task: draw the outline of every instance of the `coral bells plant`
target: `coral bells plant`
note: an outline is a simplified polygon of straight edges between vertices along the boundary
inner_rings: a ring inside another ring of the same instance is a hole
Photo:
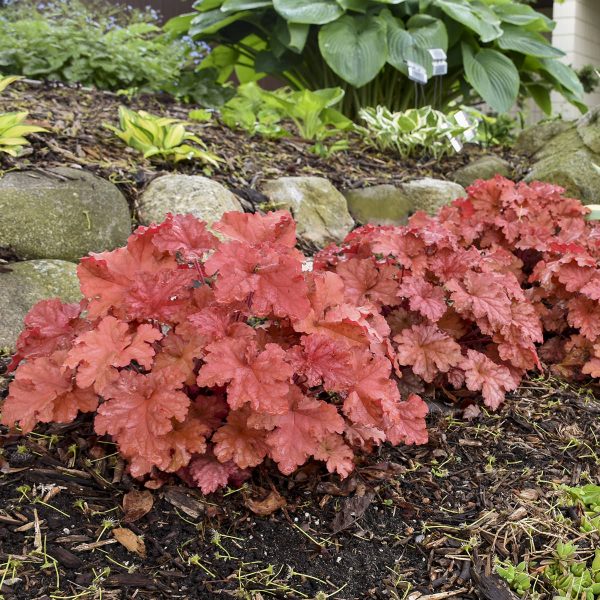
[[[304,257],[296,248],[295,225],[289,213],[278,211],[263,216],[230,212],[212,227],[227,241],[219,241],[202,222],[189,215],[168,216],[162,224],[140,228],[130,236],[126,247],[85,257],[77,270],[84,299],[79,305],[50,300],[39,303],[28,313],[10,369],[17,370],[2,409],[2,423],[29,432],[39,423],[73,421],[79,412],[95,412],[95,432],[112,436],[135,478],[149,474],[160,481],[161,472],[176,473],[206,493],[242,479],[268,457],[287,475],[312,457],[325,463],[328,470],[345,477],[354,469],[354,453],[369,451],[382,442],[420,444],[428,441],[425,425],[426,403],[410,392],[402,399],[393,374],[408,365],[427,382],[443,373],[455,384],[483,390],[490,403],[496,406],[506,389],[513,389],[522,370],[535,362],[535,354],[526,341],[508,358],[500,348],[511,340],[512,306],[523,297],[516,283],[499,298],[480,299],[478,277],[485,277],[485,290],[507,287],[502,257],[477,258],[478,268],[472,268],[473,257],[437,227],[428,237],[406,234],[395,239],[392,231],[366,232],[349,239],[348,258],[334,268],[303,272]],[[502,358],[476,345],[456,342],[462,327],[473,336],[475,327],[467,331],[467,313],[500,340],[493,345]],[[368,246],[378,253],[386,242],[399,258],[396,262],[363,256]],[[445,294],[455,294],[461,310],[447,308]],[[424,256],[423,249],[436,247],[435,256]],[[441,279],[455,287],[443,293]],[[392,327],[395,349],[388,339]],[[350,247],[361,250],[350,257]],[[399,266],[406,256],[406,270]]]
[[[539,317],[523,291],[514,272],[515,257],[503,248],[480,249],[473,246],[465,248],[459,235],[444,227],[435,219],[418,212],[405,227],[363,227],[351,233],[341,247],[328,247],[315,258],[317,272],[338,276],[342,281],[345,303],[369,308],[371,325],[380,336],[381,351],[391,360],[402,387],[421,386],[425,383],[462,388],[481,393],[487,406],[495,410],[504,399],[507,392],[516,388],[525,372],[539,365],[535,344],[542,341],[542,330]]]
[[[531,301],[542,321],[547,339],[540,351],[541,358],[552,365],[552,369],[561,376],[570,377],[585,375],[600,377],[600,273],[598,266],[600,255],[600,229],[596,223],[584,220],[588,210],[579,200],[565,197],[563,188],[538,182],[517,184],[498,176],[490,181],[478,181],[468,189],[468,196],[441,210],[440,219],[443,226],[454,233],[464,248],[486,249],[490,252],[501,252],[510,257],[512,271],[516,274],[526,295]]]

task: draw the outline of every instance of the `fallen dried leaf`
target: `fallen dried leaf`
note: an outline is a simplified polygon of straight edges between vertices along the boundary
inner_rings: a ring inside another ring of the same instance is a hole
[[[345,500],[342,509],[335,516],[332,523],[332,529],[335,534],[353,525],[362,517],[374,498],[375,494],[371,491],[362,496],[354,496]]]
[[[539,494],[538,490],[531,488],[527,488],[517,492],[518,497],[524,500],[534,501],[539,498]]]
[[[116,528],[112,530],[113,537],[128,550],[137,554],[142,557],[146,557],[146,549],[143,540],[132,531],[126,528]]]
[[[151,492],[147,491],[140,491],[134,490],[124,495],[123,502],[123,509],[125,513],[123,521],[129,523],[137,521],[147,514],[153,508],[153,496]]]
[[[286,501],[277,491],[273,491],[268,494],[268,496],[262,500],[255,500],[248,498],[245,500],[245,504],[253,513],[263,516],[267,516],[271,514],[287,505]]]

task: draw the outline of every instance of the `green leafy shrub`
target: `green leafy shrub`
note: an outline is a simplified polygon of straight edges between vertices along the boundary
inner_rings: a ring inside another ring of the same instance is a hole
[[[577,71],[577,75],[584,89],[585,93],[593,93],[597,89],[600,82],[600,70],[592,64],[586,64]]]
[[[16,74],[36,79],[48,79],[117,91],[122,89],[136,91],[167,92],[185,102],[193,102],[207,106],[220,106],[235,92],[215,82],[216,70],[205,70],[200,74],[194,73],[200,49],[188,40],[175,40],[164,35],[155,13],[115,7],[93,0],[84,3],[79,0],[50,1],[40,5],[29,0],[21,0],[13,5],[0,9],[0,73]]]
[[[48,130],[38,126],[24,124],[28,114],[27,112],[11,112],[7,113],[0,113],[0,153],[5,153],[16,158],[22,151],[24,146],[29,144],[26,136],[32,133],[45,132]],[[0,93],[14,82],[20,79],[17,75],[8,77],[0,78]]]
[[[452,138],[456,138],[465,132],[467,128],[458,124],[452,115],[447,115],[428,106],[394,113],[382,106],[361,109],[360,116],[367,126],[356,126],[357,131],[361,133],[366,144],[376,148],[383,152],[394,150],[400,157],[405,158],[421,155],[427,155],[439,158],[455,151],[452,145]]]
[[[221,109],[222,121],[230,127],[240,127],[252,134],[258,134],[274,138],[292,135],[283,126],[282,121],[289,120],[293,122],[298,135],[307,141],[314,141],[313,151],[323,156],[348,148],[348,141],[344,139],[338,140],[328,147],[324,141],[351,128],[354,123],[333,107],[339,104],[345,93],[339,88],[331,88],[313,91],[306,90],[294,91],[288,88],[282,88],[272,92],[262,90],[254,81],[239,86],[238,94]]]
[[[176,119],[157,116],[143,111],[136,112],[121,106],[119,110],[119,129],[106,123],[105,126],[112,131],[129,146],[142,153],[145,158],[158,157],[176,162],[195,159],[216,166],[220,160],[217,156],[207,150],[203,141],[199,138],[185,129],[184,123]],[[196,145],[191,145],[185,142],[191,142]]]
[[[226,78],[235,68],[238,77],[260,77],[263,73],[277,74],[297,89],[317,89],[338,86],[347,91],[340,110],[353,119],[361,107],[382,105],[396,111],[414,106],[416,90],[407,77],[407,60],[423,64],[429,76],[433,74],[433,60],[428,50],[436,47],[445,50],[448,56],[448,74],[444,77],[441,93],[431,79],[424,89],[425,103],[432,104],[438,96],[442,108],[458,98],[467,105],[481,98],[498,112],[506,112],[519,97],[532,96],[545,112],[551,111],[550,92],[555,89],[569,100],[581,106],[582,86],[574,71],[558,60],[564,53],[550,45],[544,36],[554,25],[552,21],[529,6],[506,0],[324,0],[308,2],[301,0],[198,0],[194,5],[197,12],[174,18],[166,26],[172,34],[189,35],[205,40],[216,46],[204,65],[219,67]]]

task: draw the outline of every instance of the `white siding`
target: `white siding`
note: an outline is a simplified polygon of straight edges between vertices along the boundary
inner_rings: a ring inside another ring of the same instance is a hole
[[[566,0],[562,3],[554,2],[553,17],[557,24],[552,35],[552,44],[564,51],[566,55],[562,60],[576,69],[588,64],[592,64],[600,69],[600,0]],[[580,114],[578,110],[565,101],[557,94],[554,100],[554,112],[562,114],[566,118],[575,118]],[[600,91],[587,95],[584,101],[590,106],[600,104]]]

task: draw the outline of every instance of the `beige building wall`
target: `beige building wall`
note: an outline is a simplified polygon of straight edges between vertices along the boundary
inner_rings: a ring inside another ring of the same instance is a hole
[[[600,0],[565,0],[561,3],[554,1],[553,17],[556,22],[556,26],[552,34],[552,44],[567,54],[562,60],[576,69],[590,63],[600,69]],[[574,118],[580,115],[579,110],[557,95],[554,99],[553,109],[556,114],[561,114],[565,118]],[[586,95],[585,101],[588,106],[600,105],[600,91],[594,93]]]

